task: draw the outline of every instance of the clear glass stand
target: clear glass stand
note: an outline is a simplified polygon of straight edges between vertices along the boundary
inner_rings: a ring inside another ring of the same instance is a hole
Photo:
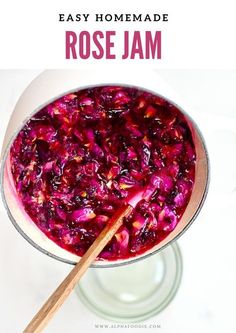
[[[91,268],[82,279],[76,288],[76,292],[85,305],[98,315],[109,320],[120,322],[138,322],[149,318],[155,315],[164,309],[173,299],[179,287],[182,275],[182,262],[181,253],[177,244],[173,243],[160,252],[148,258],[129,265],[125,265],[120,267],[100,269]]]

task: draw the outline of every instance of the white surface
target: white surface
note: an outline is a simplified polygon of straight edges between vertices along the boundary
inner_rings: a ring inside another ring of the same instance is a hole
[[[184,108],[188,105],[195,110],[192,114],[202,131],[207,143],[211,161],[211,185],[207,200],[197,220],[178,242],[182,250],[184,262],[184,272],[182,284],[178,293],[172,304],[161,314],[145,323],[145,325],[161,325],[160,333],[204,333],[223,332],[232,333],[236,332],[236,323],[234,319],[234,313],[236,293],[236,262],[235,239],[236,223],[235,219],[236,185],[236,173],[235,169],[236,155],[236,103],[235,99],[236,77],[236,71],[196,71],[192,70],[170,71],[158,71],[162,77],[166,80],[179,95],[179,100],[184,101]],[[16,333],[21,332],[27,323],[58,284],[70,270],[71,266],[55,261],[40,253],[26,242],[17,232],[11,224],[1,203],[0,208],[1,219],[0,230],[0,333]],[[116,331],[124,333],[134,331],[134,329],[96,328],[95,325],[105,324],[112,325],[91,314],[80,302],[73,293],[62,308],[44,331],[48,333],[63,332],[71,333],[80,332],[112,332]],[[17,100],[25,87],[40,71],[0,71],[0,111],[1,115],[0,132],[0,141],[2,144],[3,137],[10,115]],[[153,328],[136,328],[137,332],[154,332]]]

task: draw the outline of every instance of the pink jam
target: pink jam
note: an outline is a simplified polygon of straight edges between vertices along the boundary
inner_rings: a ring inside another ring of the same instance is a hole
[[[123,225],[100,255],[100,259],[113,260],[127,258],[142,254],[165,238],[177,225],[189,201],[193,186],[195,171],[195,150],[190,130],[185,118],[178,108],[166,100],[146,91],[135,88],[116,86],[102,86],[77,91],[66,95],[48,105],[34,115],[25,125],[13,142],[10,153],[12,174],[18,195],[27,213],[40,230],[61,247],[77,255],[82,256],[102,230],[109,219],[126,199],[131,191],[144,186],[148,188],[145,199],[139,201],[130,216],[125,219]]]

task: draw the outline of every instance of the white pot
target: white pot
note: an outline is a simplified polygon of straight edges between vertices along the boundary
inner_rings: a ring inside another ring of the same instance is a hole
[[[166,84],[153,71],[132,67],[127,69],[127,67],[118,67],[116,68],[107,66],[106,69],[94,67],[86,69],[76,70],[49,70],[45,71],[34,80],[30,84],[21,96],[13,112],[5,135],[1,157],[2,161],[2,193],[4,202],[10,218],[19,232],[33,245],[44,253],[62,261],[70,263],[75,263],[81,258],[63,249],[44,235],[32,220],[27,215],[18,199],[9,166],[9,148],[13,140],[28,119],[36,112],[54,100],[68,92],[73,91],[90,86],[108,84],[122,84],[140,87],[151,91],[157,94],[171,99],[174,95]],[[191,119],[187,117],[188,122],[191,130],[195,144],[197,157],[196,161],[195,182],[189,203],[180,221],[174,231],[167,236],[163,241],[145,253],[134,258],[123,260],[113,261],[98,261],[93,265],[97,267],[112,266],[128,263],[154,253],[158,251],[182,234],[195,218],[200,209],[206,194],[208,179],[208,160],[204,144],[201,136],[196,126]]]

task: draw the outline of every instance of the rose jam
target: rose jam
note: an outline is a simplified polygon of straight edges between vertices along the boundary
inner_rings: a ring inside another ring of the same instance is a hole
[[[143,253],[161,241],[175,228],[187,206],[193,187],[195,171],[195,150],[190,130],[184,115],[168,101],[149,92],[135,88],[119,86],[101,86],[77,91],[66,95],[48,105],[35,114],[25,125],[13,142],[10,152],[11,169],[17,193],[27,213],[40,230],[60,246],[73,253],[82,256],[99,234],[110,218],[132,191],[138,188],[146,187],[144,199],[140,200],[131,214],[125,219],[122,226],[100,255],[100,259],[113,260],[131,257]]]

